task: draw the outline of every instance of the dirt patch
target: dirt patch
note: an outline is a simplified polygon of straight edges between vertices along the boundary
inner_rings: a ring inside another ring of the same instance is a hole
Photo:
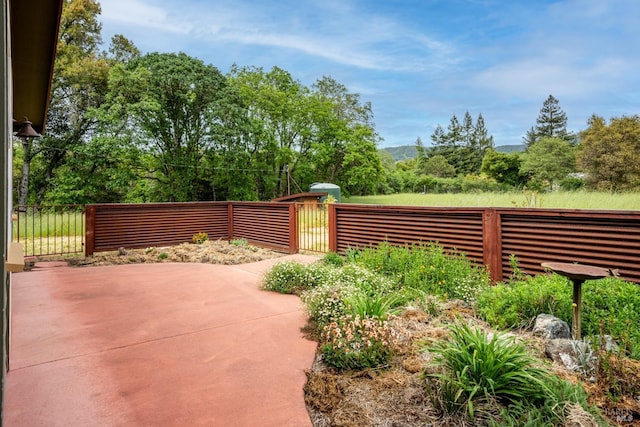
[[[422,374],[430,364],[431,356],[424,348],[449,337],[448,325],[462,319],[490,332],[489,326],[473,315],[473,311],[462,302],[449,301],[430,313],[415,308],[406,310],[402,315],[392,318],[390,323],[398,339],[394,358],[385,369],[354,372],[341,372],[326,366],[319,355],[307,375],[308,380],[305,386],[305,401],[314,427],[348,427],[383,426],[396,427],[484,425],[482,411],[487,418],[499,415],[496,407],[483,408],[475,423],[459,418],[444,419],[434,407],[433,401]],[[589,403],[599,408],[611,425],[628,426],[640,425],[640,401],[628,396],[613,403],[607,396],[607,391],[597,384],[583,383],[589,395]],[[567,416],[564,426],[586,427],[597,426],[598,422],[578,405],[570,405],[566,408]],[[510,333],[528,348],[531,354],[544,360],[543,340],[534,336],[528,331]],[[640,362],[625,359],[620,372],[614,373],[628,379],[624,383],[640,378]],[[576,383],[581,380],[576,374],[556,365],[549,365],[554,372],[566,380]]]
[[[198,244],[188,243],[167,247],[154,247],[143,249],[135,249],[121,248],[117,251],[97,253],[89,257],[77,257],[65,258],[70,266],[92,266],[149,263],[161,263],[172,262],[222,264],[229,265],[250,263],[272,258],[284,256],[284,253],[259,247],[244,243],[234,244],[224,240],[211,240]]]

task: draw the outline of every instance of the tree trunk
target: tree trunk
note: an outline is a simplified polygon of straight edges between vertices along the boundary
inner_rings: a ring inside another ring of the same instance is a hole
[[[19,189],[19,193],[18,204],[20,211],[25,211],[28,202],[29,182],[30,171],[31,153],[31,141],[26,139],[22,139],[23,152],[23,156],[22,175],[20,180]]]

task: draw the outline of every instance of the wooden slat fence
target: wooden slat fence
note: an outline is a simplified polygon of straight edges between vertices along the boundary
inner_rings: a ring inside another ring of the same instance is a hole
[[[541,263],[547,261],[577,262],[619,270],[621,277],[636,282],[640,282],[640,211],[611,211],[496,208],[455,208],[409,207],[337,204],[330,207],[330,225],[329,250],[341,253],[352,247],[375,245],[384,241],[396,244],[436,241],[446,248],[463,251],[474,261],[488,266],[492,279],[496,281],[502,280],[512,273],[509,260],[512,254],[516,256],[519,266],[524,272],[535,274],[543,272]]]
[[[295,235],[291,223],[293,206],[288,204],[255,203],[247,202],[194,202],[190,203],[111,204],[95,204],[86,206],[86,254],[91,255],[95,252],[116,250],[121,247],[130,248],[143,248],[155,246],[166,246],[189,242],[195,233],[206,232],[210,239],[246,239],[250,243],[288,252],[297,253]]]
[[[487,266],[493,280],[498,281],[508,277],[512,272],[509,260],[512,254],[516,256],[522,271],[533,274],[542,273],[541,263],[550,261],[577,262],[619,270],[623,278],[640,283],[640,211],[610,211],[498,208],[451,208],[330,204],[328,208],[329,251],[343,253],[350,248],[374,245],[384,241],[400,245],[410,243],[436,241],[446,248],[464,252],[474,262]],[[227,239],[242,238],[253,244],[293,253],[299,250],[298,215],[295,203],[241,202],[200,202],[194,203],[120,204],[88,205],[86,209],[86,253],[115,250],[120,247],[135,248],[169,245],[191,241],[192,235],[205,231],[213,239]]]

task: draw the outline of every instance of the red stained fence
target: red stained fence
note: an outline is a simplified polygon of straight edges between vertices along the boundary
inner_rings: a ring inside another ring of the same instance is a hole
[[[579,262],[618,270],[624,279],[640,283],[640,211],[605,211],[501,208],[448,208],[331,204],[328,213],[329,251],[343,253],[350,248],[374,245],[384,241],[399,245],[417,242],[435,241],[447,248],[465,252],[470,260],[488,267],[493,280],[500,281],[513,273],[508,259],[514,254],[522,271],[533,274],[542,273],[541,263],[546,261]],[[115,250],[120,247],[137,248],[168,245],[189,242],[194,234],[205,231],[211,239],[245,238],[251,243],[290,253],[298,252],[299,215],[295,203],[241,202],[199,202],[193,203],[121,204],[88,205],[86,209],[86,253]]]
[[[499,208],[447,208],[386,206],[338,204],[330,207],[330,221],[329,250],[336,252],[343,252],[350,248],[375,245],[385,240],[393,244],[436,241],[447,249],[455,249],[466,253],[471,260],[488,266],[492,279],[499,282],[513,273],[510,263],[510,256],[515,254],[520,270],[533,274],[544,272],[540,263],[548,261],[575,262],[619,270],[621,276],[628,281],[640,282],[640,211],[609,211]]]
[[[121,247],[130,248],[142,248],[156,246],[167,246],[191,241],[194,234],[201,232],[207,233],[210,239],[225,239],[244,238],[250,243],[291,253],[297,252],[296,238],[295,207],[291,204],[236,202],[196,202],[190,203],[116,204],[102,204],[86,205],[86,254],[91,255],[95,252],[116,250]]]

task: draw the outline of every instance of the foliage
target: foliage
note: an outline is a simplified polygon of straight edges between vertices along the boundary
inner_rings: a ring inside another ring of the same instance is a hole
[[[335,252],[327,252],[322,259],[322,262],[336,267],[340,267],[344,265],[345,264],[345,260],[342,256]]]
[[[324,362],[333,367],[340,370],[356,370],[386,366],[393,354],[394,336],[393,331],[384,320],[376,317],[352,315],[346,315],[330,323],[323,328],[323,338],[325,342],[322,346],[322,354]]]
[[[244,247],[248,246],[248,240],[245,238],[235,238],[237,239],[233,239],[229,242],[234,246],[240,247]]]
[[[559,105],[559,101],[550,94],[544,102],[536,121],[536,126],[527,132],[524,142],[530,147],[543,138],[558,138],[571,143],[574,139],[574,135],[568,133],[566,128],[567,124],[567,118],[566,114]]]
[[[164,201],[186,201],[203,199],[203,192],[210,193],[203,182],[202,170],[204,153],[223,130],[221,125],[229,109],[225,77],[217,69],[185,54],[166,54],[153,53],[134,59],[125,66],[117,64],[111,72],[109,82],[110,93],[109,102],[105,107],[120,114],[119,126],[126,129],[142,150],[150,154],[152,159],[150,174],[155,182],[156,199]]]
[[[352,249],[345,255],[348,261],[364,266],[371,270],[391,277],[401,286],[420,290],[447,298],[456,298],[468,302],[474,300],[478,293],[488,285],[489,281],[488,275],[485,269],[473,265],[464,254],[453,251],[446,251],[442,246],[432,243],[427,244],[423,243],[400,247],[384,242],[376,247]]]
[[[167,259],[169,255],[165,252],[161,252],[160,254],[159,252],[158,259],[162,260]]]
[[[523,328],[531,325],[536,316],[542,313],[550,314],[563,319],[571,319],[571,288],[568,280],[559,276],[540,275],[515,282],[499,284],[486,289],[478,295],[476,307],[479,315],[491,325],[500,329]]]
[[[479,173],[481,168],[482,160],[487,150],[493,148],[493,137],[488,135],[482,114],[479,114],[475,126],[468,110],[461,125],[455,113],[452,117],[446,133],[439,124],[431,136],[433,147],[429,150],[428,157],[439,156],[443,156],[454,169],[456,173],[463,175],[470,174]]]
[[[527,200],[522,201],[523,196],[529,197],[531,192],[518,191],[490,192],[467,194],[462,193],[444,194],[427,193],[423,194],[408,193],[359,197],[350,197],[342,199],[344,203],[358,203],[384,205],[430,206],[455,207],[514,207],[514,200],[516,205],[521,206],[527,204]],[[621,210],[640,210],[640,198],[637,193],[630,192],[624,193],[619,193],[588,191],[555,191],[545,193],[542,203],[537,199],[537,207],[554,208],[585,209],[599,209],[603,208]]]
[[[587,186],[590,188],[609,191],[618,191],[631,190],[640,188],[640,116],[625,116],[611,119],[608,125],[603,118],[593,115],[588,122],[588,128],[580,133],[581,144],[577,156],[578,165],[587,173]]]
[[[268,290],[288,294],[297,293],[304,289],[308,289],[307,271],[307,267],[300,263],[293,261],[286,261],[275,264],[265,275],[263,281],[263,287]]]
[[[192,236],[192,242],[195,244],[201,244],[210,239],[206,232],[198,232]]]
[[[369,317],[386,320],[390,312],[401,305],[405,302],[405,296],[400,293],[394,293],[390,294],[376,294],[372,295],[360,294],[356,294],[346,299],[347,309],[355,316],[362,318]]]
[[[575,156],[574,149],[570,143],[560,138],[541,137],[535,144],[529,146],[526,152],[522,155],[521,174],[529,177],[528,187],[536,189],[551,189],[554,185],[564,179],[570,173],[575,171]]]
[[[310,319],[316,322],[321,328],[333,322],[349,313],[349,307],[347,301],[359,293],[358,289],[352,284],[336,282],[326,282],[306,291],[301,294],[301,298],[304,304]]]
[[[515,187],[523,185],[526,181],[520,173],[520,169],[522,161],[519,153],[504,153],[498,152],[492,149],[488,149],[484,157],[481,168],[481,172],[499,183]]]
[[[548,408],[540,417],[546,422],[562,422],[561,418],[555,408],[562,403],[561,399],[571,396],[558,396],[558,386],[561,382],[544,369],[537,367],[535,359],[528,355],[524,347],[505,335],[496,333],[492,336],[481,330],[461,323],[451,326],[451,340],[442,341],[427,349],[435,354],[434,363],[437,371],[424,373],[428,385],[434,394],[433,398],[434,406],[446,415],[466,414],[470,420],[474,420],[479,412],[487,411],[496,402],[507,407]]]
[[[478,314],[491,325],[500,329],[520,328],[529,326],[538,314],[545,313],[554,315],[570,324],[572,316],[572,301],[571,286],[567,278],[557,275],[539,275],[507,284],[499,284],[486,289],[478,295],[476,306]],[[584,336],[600,336],[602,324],[606,326],[606,332],[620,342],[624,353],[636,359],[640,359],[640,331],[632,326],[640,323],[640,293],[636,284],[615,278],[609,278],[596,281],[586,281],[583,286],[581,330]]]
[[[456,172],[455,167],[448,162],[447,158],[442,155],[436,155],[432,156],[425,160],[424,165],[424,172],[429,175],[440,178],[450,178],[455,176]]]

